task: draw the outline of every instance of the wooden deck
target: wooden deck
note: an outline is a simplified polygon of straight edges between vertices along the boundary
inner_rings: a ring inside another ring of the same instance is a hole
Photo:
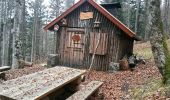
[[[53,68],[48,69],[35,73],[28,75],[15,79],[7,81],[1,84],[0,85],[0,95],[8,97],[13,99],[22,100],[26,100],[41,99],[45,97],[51,93],[62,87],[67,84],[81,77],[85,72],[84,70],[80,70],[66,67],[62,67],[58,66]]]

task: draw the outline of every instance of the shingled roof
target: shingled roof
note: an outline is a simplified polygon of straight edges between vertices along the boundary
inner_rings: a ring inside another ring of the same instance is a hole
[[[105,16],[114,24],[127,34],[128,36],[137,40],[139,40],[136,36],[136,34],[131,30],[127,27],[115,17],[104,8],[100,5],[98,4],[93,0],[81,0],[75,4],[70,8],[63,13],[58,17],[44,27],[44,30],[48,30],[52,27],[58,22],[69,14],[77,8],[86,2],[90,3],[93,7],[94,7]]]

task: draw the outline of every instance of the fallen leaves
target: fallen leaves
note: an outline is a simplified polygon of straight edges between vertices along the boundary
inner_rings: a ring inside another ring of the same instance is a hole
[[[19,77],[33,73],[37,72],[38,71],[44,70],[45,68],[46,67],[38,66],[35,66],[31,67],[27,67],[22,69],[18,69],[10,70],[4,72],[6,76],[5,77],[6,80],[9,80],[14,79],[18,77]]]
[[[138,65],[136,69],[133,71],[120,71],[115,73],[111,73],[98,71],[90,71],[89,75],[86,74],[86,78],[84,83],[82,84],[86,84],[93,80],[99,81],[103,81],[104,83],[100,89],[99,87],[98,99],[100,95],[101,96],[104,96],[104,100],[116,100],[125,99],[127,100],[131,98],[130,89],[140,86],[145,85],[148,80],[153,79],[160,79],[161,77],[158,70],[154,64],[153,62],[149,61],[145,63],[147,64],[145,65]],[[44,67],[39,66],[35,66],[33,67],[29,67],[22,69],[18,69],[6,71],[6,79],[8,80],[23,76],[24,75],[30,74],[45,69]],[[149,98],[153,98],[151,97],[146,97]],[[90,77],[87,77],[88,76]]]
[[[133,71],[122,71],[115,73],[111,73],[96,71],[92,71],[89,73],[89,77],[86,77],[86,79],[84,83],[82,84],[87,84],[89,82],[93,80],[101,81],[105,82],[99,90],[99,94],[103,94],[104,96],[104,100],[123,99],[128,99],[130,98],[130,94],[129,90],[137,86],[143,85],[150,79],[156,79],[161,78],[161,74],[160,76],[158,69],[153,65],[155,64],[151,62],[147,62],[146,65],[138,65],[138,67]]]

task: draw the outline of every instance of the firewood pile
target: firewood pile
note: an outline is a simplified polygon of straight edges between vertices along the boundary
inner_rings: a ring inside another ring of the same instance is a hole
[[[124,58],[120,60],[119,63],[120,67],[119,65],[120,69],[121,70],[129,70],[129,69],[133,71],[137,66],[139,64],[145,64],[146,62],[144,58],[136,56],[137,55],[133,55],[129,57],[124,56],[126,57],[122,57]]]
[[[95,71],[91,71],[87,77],[86,75],[86,79],[84,83],[82,84],[86,84],[91,81],[95,80],[99,81],[103,81],[104,83],[100,89],[99,87],[99,93],[97,97],[96,95],[96,100],[98,100],[98,96],[102,97],[101,96],[101,94],[104,98],[104,100],[114,100],[112,99],[119,100],[124,99],[126,100],[130,98],[131,98],[129,90],[137,86],[144,85],[146,83],[146,79],[148,81],[150,79],[160,79],[161,77],[158,70],[155,66],[154,63],[150,62],[146,62],[146,65],[141,64],[137,65],[136,69],[133,71],[128,70],[126,71],[120,71],[115,73],[99,72]]]

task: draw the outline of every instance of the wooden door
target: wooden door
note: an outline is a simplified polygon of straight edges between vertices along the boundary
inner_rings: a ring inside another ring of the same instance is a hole
[[[65,45],[66,43],[65,50],[64,59],[68,61],[64,61],[67,63],[69,63],[69,66],[81,66],[83,64],[84,52],[84,46],[85,36],[84,31],[83,29],[73,28],[68,28],[66,34],[66,38]]]

